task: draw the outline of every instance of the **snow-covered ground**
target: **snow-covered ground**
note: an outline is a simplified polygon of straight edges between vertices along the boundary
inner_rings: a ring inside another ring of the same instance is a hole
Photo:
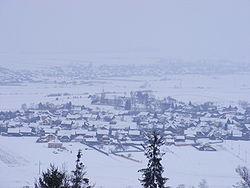
[[[111,92],[120,92],[120,95],[129,95],[130,91],[141,90],[152,90],[157,97],[163,98],[169,96],[176,98],[178,100],[186,102],[190,101],[198,103],[202,103],[207,101],[211,101],[225,105],[231,104],[235,105],[241,100],[250,101],[250,94],[249,96],[250,88],[250,74],[244,73],[246,74],[216,75],[198,75],[194,74],[190,75],[167,75],[161,78],[155,77],[139,77],[117,78],[111,78],[103,80],[89,80],[83,84],[57,84],[31,83],[15,86],[0,86],[0,99],[5,102],[0,105],[0,110],[19,109],[22,104],[27,103],[25,104],[37,103],[41,101],[51,101],[51,99],[45,96],[52,93],[68,93],[74,95],[81,95],[85,93],[93,94],[95,93],[102,92],[103,90]]]
[[[240,100],[250,102],[250,47],[249,0],[237,1],[228,0],[214,1],[199,1],[195,0],[183,1],[135,1],[131,0],[123,1],[78,1],[56,0],[52,1],[48,0],[38,1],[0,0],[0,21],[1,25],[0,40],[0,111],[19,110],[23,103],[30,107],[39,103],[53,102],[53,104],[62,104],[70,101],[74,104],[89,106],[90,102],[89,95],[103,92],[114,92],[118,95],[129,95],[131,91],[146,90],[152,90],[157,99],[170,96],[180,101],[198,104],[210,101],[222,106],[238,105]],[[142,153],[132,153],[132,158],[141,161],[140,163],[113,155],[107,156],[85,146],[79,143],[70,143],[64,144],[66,150],[49,149],[45,143],[39,144],[35,142],[37,138],[27,137],[7,137],[0,135],[0,188],[18,188],[27,185],[32,187],[35,180],[41,172],[49,167],[49,163],[53,163],[70,171],[74,168],[77,150],[83,149],[83,160],[87,167],[88,177],[96,184],[95,188],[136,188],[141,187],[138,179],[141,175],[137,171],[146,166],[147,161]],[[165,175],[170,178],[168,184],[175,187],[179,184],[192,185],[196,186],[202,179],[206,179],[210,188],[225,188],[232,187],[239,179],[234,169],[241,164],[249,166],[249,142],[228,141],[214,146],[217,152],[201,152],[190,146],[184,147],[164,146],[163,150],[166,154],[162,162],[165,168]],[[111,111],[111,106],[97,106],[90,106],[96,108],[105,108]],[[49,94],[67,94],[66,95],[50,97]]]
[[[88,95],[102,92],[104,90],[108,92],[116,92],[120,95],[129,95],[130,91],[143,90],[152,90],[157,97],[161,98],[169,96],[185,102],[191,101],[195,103],[202,103],[207,101],[211,101],[225,105],[231,104],[235,105],[241,100],[250,101],[250,74],[244,73],[240,74],[211,75],[205,74],[166,75],[163,77],[128,77],[110,78],[95,80],[88,80],[84,83],[64,84],[56,84],[51,81],[47,83],[23,83],[19,85],[0,85],[0,110],[15,110],[20,109],[21,105],[25,103],[28,105],[36,104],[42,102],[64,103],[70,101],[74,104],[90,105],[90,101]],[[50,163],[54,163],[58,166],[66,169],[70,171],[74,168],[76,155],[78,149],[83,149],[83,160],[87,167],[88,176],[97,187],[110,188],[130,188],[141,187],[138,179],[141,175],[137,171],[145,166],[147,161],[142,153],[132,153],[132,158],[136,159],[143,162],[139,163],[112,155],[106,156],[79,143],[71,143],[63,145],[68,149],[60,152],[55,149],[49,149],[46,144],[41,144],[35,143],[36,138],[28,138],[6,137],[0,136],[0,188],[20,188],[21,186],[28,185],[32,186],[35,179],[39,177],[39,165],[40,167],[40,172],[48,168]],[[239,179],[234,169],[240,164],[249,165],[250,156],[247,152],[250,148],[249,142],[234,142],[228,141],[215,147],[219,150],[215,152],[201,152],[192,147],[173,147],[163,148],[166,153],[163,160],[166,176],[170,178],[168,183],[174,187],[180,184],[192,185],[196,186],[201,179],[206,179],[211,188],[223,188],[232,187]],[[54,97],[48,97],[49,94],[55,94],[58,93],[69,93],[70,95],[59,97],[59,101]]]
[[[110,188],[133,188],[141,186],[138,180],[141,174],[136,171],[146,166],[147,160],[142,153],[131,153],[133,158],[142,162],[139,163],[112,155],[107,156],[80,143],[70,143],[64,144],[67,150],[59,151],[55,149],[48,148],[46,143],[35,143],[36,138],[28,137],[22,137],[16,138],[0,136],[0,187],[7,188],[19,188],[25,185],[33,186],[35,179],[39,177],[39,165],[40,167],[40,173],[49,167],[49,163],[53,163],[62,169],[73,170],[78,149],[83,149],[83,161],[87,167],[87,175],[97,187]],[[214,145],[219,151],[213,152],[201,152],[190,146],[183,147],[165,146],[161,149],[166,153],[163,159],[162,163],[165,168],[165,175],[170,178],[168,185],[175,186],[179,184],[193,185],[196,186],[201,179],[206,179],[211,188],[227,188],[236,183],[239,179],[234,169],[239,165],[249,165],[250,159],[250,153],[248,153],[250,146],[248,142],[227,141],[222,144]]]

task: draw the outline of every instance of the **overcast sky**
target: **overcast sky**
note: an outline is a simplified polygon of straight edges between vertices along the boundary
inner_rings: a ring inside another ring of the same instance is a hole
[[[170,57],[186,59],[208,59],[206,58],[247,61],[250,62],[250,0],[134,0],[21,0],[0,0],[0,53],[24,53],[62,53],[111,52],[153,52],[158,53],[165,57]]]

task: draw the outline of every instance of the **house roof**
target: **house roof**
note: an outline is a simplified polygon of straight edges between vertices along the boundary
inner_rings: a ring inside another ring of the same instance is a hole
[[[181,136],[175,136],[175,139],[185,139],[185,136],[179,135]]]
[[[83,134],[83,135],[87,133],[89,131],[85,129],[77,129],[76,131],[75,129],[75,134]]]
[[[68,130],[60,130],[57,132],[57,136],[69,136],[74,135],[74,131]]]
[[[87,131],[86,134],[88,136],[96,136],[96,131]]]
[[[71,125],[72,123],[72,121],[70,120],[64,120],[60,123],[63,124],[67,124]]]
[[[245,126],[250,132],[250,124],[245,124]]]
[[[43,129],[46,134],[50,133],[48,134],[55,134],[56,133],[56,129],[48,128],[43,128]]]
[[[97,132],[97,134],[102,135],[108,135],[109,134],[109,130],[103,129],[98,129]]]
[[[96,137],[91,137],[93,138],[85,138],[85,141],[88,142],[97,142],[98,141]]]
[[[140,135],[140,131],[138,130],[129,130],[129,135],[134,136],[139,136]]]
[[[28,127],[21,127],[20,130],[21,133],[31,133],[32,131],[32,129]]]
[[[19,133],[19,130],[21,129],[17,128],[8,128],[7,133]]]
[[[141,112],[136,116],[147,116],[149,113],[150,112]]]

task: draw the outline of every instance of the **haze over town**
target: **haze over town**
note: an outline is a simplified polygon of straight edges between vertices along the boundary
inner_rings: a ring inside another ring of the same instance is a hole
[[[82,161],[86,166],[87,176],[96,188],[130,188],[139,187],[141,175],[138,170],[146,167],[147,162],[142,145],[146,142],[146,136],[156,129],[164,138],[164,144],[161,149],[165,153],[162,162],[165,171],[163,175],[169,178],[166,184],[174,188],[195,187],[205,179],[209,187],[227,188],[237,184],[241,179],[235,171],[238,165],[249,167],[250,113],[250,0],[155,0],[104,0],[52,0],[0,0],[0,188],[33,188],[35,180],[53,163],[61,169],[69,171],[73,170],[77,152],[80,148],[83,153]]]

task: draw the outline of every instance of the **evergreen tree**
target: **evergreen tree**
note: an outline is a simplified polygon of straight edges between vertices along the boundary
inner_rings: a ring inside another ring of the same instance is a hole
[[[126,99],[125,106],[125,110],[131,110],[132,104],[131,105],[131,100],[129,98],[127,101]]]
[[[42,175],[42,177],[40,177],[38,183],[35,183],[35,188],[70,188],[69,183],[67,176],[65,172],[60,172],[58,168],[51,164],[49,169],[47,169],[47,172],[43,172]]]
[[[147,166],[147,168],[137,171],[142,173],[142,179],[139,179],[141,183],[144,188],[166,188],[165,184],[168,179],[169,178],[164,178],[162,175],[164,171],[163,167],[160,163],[162,159],[163,153],[160,152],[160,146],[164,144],[163,139],[163,137],[159,135],[155,130],[153,134],[148,136],[148,140],[145,146],[144,145],[145,153],[146,156],[149,160]]]
[[[72,182],[72,188],[91,188],[91,186],[89,184],[89,179],[84,177],[86,173],[84,170],[85,166],[84,165],[81,161],[81,159],[82,155],[81,150],[79,150],[77,155],[76,166],[74,171],[72,171],[73,175],[71,182]]]
[[[72,108],[72,102],[71,101],[67,103],[66,102],[65,108],[69,110],[73,109]]]
[[[209,187],[206,180],[204,179],[203,178],[199,184],[198,183],[198,188],[209,188]]]

